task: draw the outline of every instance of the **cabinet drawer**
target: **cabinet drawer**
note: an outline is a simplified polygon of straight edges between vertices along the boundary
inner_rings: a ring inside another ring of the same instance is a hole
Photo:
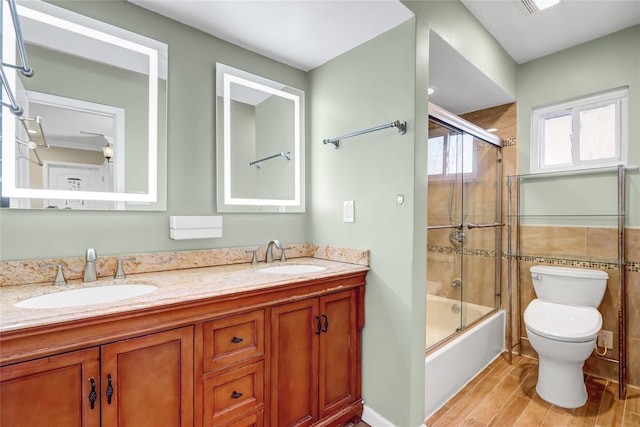
[[[204,323],[203,348],[203,372],[208,372],[252,358],[264,355],[264,310],[260,310],[252,312],[228,317]]]
[[[227,424],[220,427],[263,427],[264,411],[260,411],[260,412],[244,417],[240,419],[231,421]]]
[[[204,415],[204,426],[218,426],[231,419],[252,411],[257,410],[264,404],[264,362],[260,361],[228,372],[224,374],[211,377],[203,381]]]

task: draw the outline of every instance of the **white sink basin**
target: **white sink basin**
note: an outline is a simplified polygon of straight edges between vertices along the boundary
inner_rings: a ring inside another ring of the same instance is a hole
[[[302,274],[307,273],[318,272],[326,269],[326,267],[319,266],[315,265],[295,264],[289,265],[280,265],[271,267],[267,267],[256,270],[261,273],[274,274]]]
[[[157,290],[157,287],[152,285],[132,284],[121,284],[117,285],[111,285],[76,289],[57,292],[26,299],[15,304],[15,306],[23,308],[43,309],[73,307],[112,302],[147,294]]]

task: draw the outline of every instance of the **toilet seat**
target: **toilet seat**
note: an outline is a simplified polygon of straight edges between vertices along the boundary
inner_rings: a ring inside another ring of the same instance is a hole
[[[595,338],[602,325],[602,317],[598,310],[592,307],[575,306],[555,303],[538,299],[535,299],[529,304],[524,313],[524,321],[528,330],[535,334],[555,341],[572,342],[582,342],[589,341]]]

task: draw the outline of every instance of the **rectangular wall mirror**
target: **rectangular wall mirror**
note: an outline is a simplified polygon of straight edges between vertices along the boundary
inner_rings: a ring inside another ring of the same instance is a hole
[[[27,78],[8,66],[4,68],[10,87],[23,111],[22,115],[16,116],[5,106],[2,112],[2,207],[38,209],[147,210],[166,210],[166,121],[168,48],[165,44],[50,4],[36,1],[19,2],[17,8],[29,65],[34,71],[33,77]],[[16,46],[16,34],[7,2],[3,1],[2,22],[2,61],[6,64],[20,64],[20,56]]]
[[[219,212],[304,212],[304,92],[280,83],[218,63],[216,67],[217,165],[217,199]]]

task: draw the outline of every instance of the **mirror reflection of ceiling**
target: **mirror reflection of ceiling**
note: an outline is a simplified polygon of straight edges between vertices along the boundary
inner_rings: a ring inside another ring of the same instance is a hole
[[[98,151],[113,137],[114,121],[112,117],[63,107],[36,103],[32,103],[29,107],[30,115],[43,117],[43,126],[46,130],[47,142],[50,146]]]

